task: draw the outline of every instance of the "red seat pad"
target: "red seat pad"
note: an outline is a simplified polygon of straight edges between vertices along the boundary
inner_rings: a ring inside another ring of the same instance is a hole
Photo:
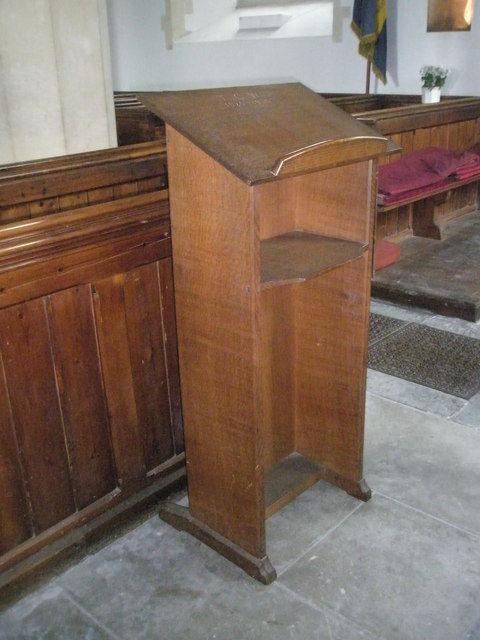
[[[404,156],[397,161],[382,165],[378,168],[378,191],[381,195],[383,205],[391,205],[406,199],[423,195],[452,183],[480,175],[480,145],[476,144],[467,151],[460,153],[446,149],[435,147],[417,150]]]
[[[380,166],[378,172],[378,188],[379,192],[390,195],[396,195],[435,184],[454,172],[459,163],[458,154],[441,148],[431,147],[432,148],[421,149],[408,154],[396,161]]]
[[[451,185],[452,187],[456,187],[456,181],[451,178],[444,178],[434,183],[413,189],[389,195],[379,192],[381,200],[380,203],[384,206],[390,206],[413,199],[419,199],[432,193],[436,190],[440,190]]]
[[[400,249],[398,244],[388,241],[384,239],[376,240],[375,246],[374,259],[374,267],[376,271],[396,262],[400,256]]]

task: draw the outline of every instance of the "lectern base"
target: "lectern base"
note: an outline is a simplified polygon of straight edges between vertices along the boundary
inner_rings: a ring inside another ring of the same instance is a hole
[[[350,495],[362,501],[366,502],[371,499],[372,492],[365,479],[362,479],[357,482],[349,480],[326,469],[323,479],[337,486]]]
[[[197,519],[191,516],[188,508],[167,501],[159,509],[159,518],[179,530],[186,531],[242,569],[251,577],[266,585],[271,584],[277,577],[276,572],[268,557],[257,558],[222,536]]]

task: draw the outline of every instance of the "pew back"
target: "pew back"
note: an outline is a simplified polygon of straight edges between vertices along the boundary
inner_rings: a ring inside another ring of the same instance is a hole
[[[0,486],[0,588],[11,586],[36,567],[67,549],[84,545],[95,533],[110,527],[127,513],[153,501],[185,478],[175,319],[165,147],[162,141],[156,140],[107,150],[0,167]]]
[[[429,105],[420,104],[420,96],[367,96],[337,95],[331,97],[333,102],[353,115],[372,126],[401,148],[399,153],[403,155],[419,149],[436,146],[460,152],[464,151],[480,140],[480,97],[447,97],[437,104]],[[413,234],[413,209],[411,204],[391,209],[378,211],[376,221],[376,239],[386,238],[398,241]],[[455,188],[448,199],[436,205],[434,214],[436,223],[440,227],[452,219],[475,210],[478,200],[478,182]],[[383,158],[382,162],[389,162],[398,158],[397,153]]]

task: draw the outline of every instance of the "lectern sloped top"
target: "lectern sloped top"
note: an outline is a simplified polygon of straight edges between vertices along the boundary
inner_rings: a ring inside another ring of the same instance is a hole
[[[249,185],[292,175],[337,166],[345,163],[379,156],[387,150],[388,140],[300,83],[279,84],[182,91],[142,93],[137,96],[145,106],[242,180]]]

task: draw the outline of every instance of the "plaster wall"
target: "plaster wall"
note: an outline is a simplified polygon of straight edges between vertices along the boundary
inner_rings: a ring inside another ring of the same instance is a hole
[[[334,0],[334,36],[275,39],[240,40],[217,42],[174,43],[170,50],[166,47],[162,21],[165,15],[165,0],[107,0],[112,58],[113,82],[115,90],[163,90],[298,80],[318,92],[364,92],[366,61],[357,54],[358,40],[350,28],[353,0]],[[453,95],[480,95],[480,5],[475,7],[471,32],[426,33],[428,0],[387,0],[388,40],[388,57],[387,86],[372,78],[371,93],[420,94],[420,68],[427,64],[447,66],[451,71],[443,93]]]
[[[29,160],[103,148],[117,145],[113,104],[106,7],[105,0],[83,0],[79,3],[68,0],[0,0],[0,164]]]

